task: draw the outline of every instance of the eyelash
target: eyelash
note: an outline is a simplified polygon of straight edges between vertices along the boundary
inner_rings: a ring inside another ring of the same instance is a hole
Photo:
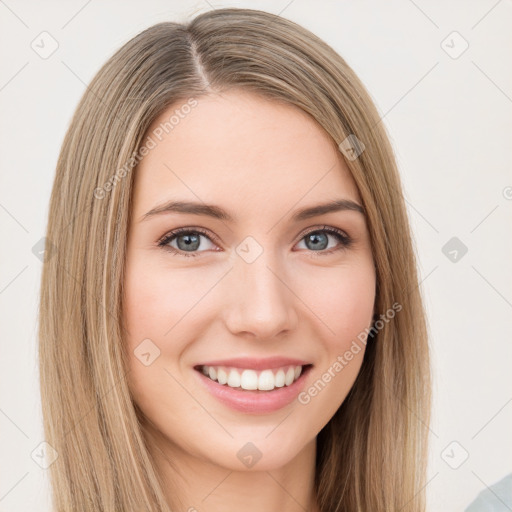
[[[168,245],[173,239],[182,234],[199,234],[203,235],[211,241],[216,242],[218,241],[216,237],[210,235],[210,233],[200,228],[179,228],[168,233],[158,241],[158,246],[165,250],[170,252],[174,255],[181,255],[187,257],[196,257],[201,253],[188,253],[174,248]],[[299,240],[300,243],[306,236],[315,233],[320,233],[324,232],[332,235],[337,238],[341,245],[337,247],[328,250],[316,251],[307,251],[321,255],[329,255],[340,250],[347,249],[352,245],[353,240],[341,230],[329,226],[325,226],[322,228],[315,228],[303,234]]]

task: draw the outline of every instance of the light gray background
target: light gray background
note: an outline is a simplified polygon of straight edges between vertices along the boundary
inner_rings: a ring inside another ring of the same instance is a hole
[[[0,277],[1,332],[0,385],[0,511],[49,511],[48,475],[30,456],[43,440],[37,369],[37,310],[41,263],[31,250],[44,235],[49,199],[58,152],[75,106],[94,74],[115,50],[146,27],[161,21],[183,21],[197,12],[227,6],[258,8],[288,17],[308,28],[332,45],[347,61],[365,83],[382,115],[397,155],[414,232],[430,327],[435,384],[428,491],[430,512],[463,510],[481,490],[512,472],[512,397],[511,374],[512,246],[510,224],[512,213],[511,151],[512,71],[510,64],[512,5],[511,0],[451,1],[310,1],[184,2],[156,0],[118,2],[110,1],[0,1],[0,143],[0,223],[2,242]],[[441,249],[454,236],[467,246],[468,252],[453,263]],[[45,60],[30,46],[51,49],[49,36],[39,35],[46,30],[58,43],[58,49]],[[460,55],[464,38],[470,46]]]

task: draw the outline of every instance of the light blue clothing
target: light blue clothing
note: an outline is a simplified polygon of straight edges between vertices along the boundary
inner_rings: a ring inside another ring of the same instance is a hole
[[[494,484],[480,492],[476,499],[466,508],[464,512],[508,512],[512,511],[512,473],[511,473],[495,484]]]

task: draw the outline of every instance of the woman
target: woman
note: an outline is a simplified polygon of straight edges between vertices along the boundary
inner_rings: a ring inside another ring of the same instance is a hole
[[[256,10],[220,9],[200,15],[186,25],[161,23],[145,30],[122,47],[99,71],[81,100],[64,140],[52,194],[47,237],[57,248],[43,268],[40,320],[40,374],[46,440],[59,455],[50,468],[55,510],[228,511],[234,509],[280,511],[423,511],[430,390],[427,333],[411,236],[394,157],[379,116],[365,88],[342,58],[313,34],[283,18]]]

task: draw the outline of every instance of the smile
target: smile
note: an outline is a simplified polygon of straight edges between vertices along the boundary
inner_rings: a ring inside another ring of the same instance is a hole
[[[224,361],[225,364],[214,363],[197,365],[194,369],[200,384],[207,392],[229,408],[239,412],[257,414],[263,414],[275,412],[293,403],[306,384],[306,380],[313,366],[312,364],[296,364],[302,361],[282,360],[282,358],[273,360],[249,361],[236,360]],[[253,366],[250,369],[244,366]]]
[[[240,388],[244,390],[252,390],[269,391],[286,386],[289,386],[299,378],[303,370],[303,366],[284,366],[279,368],[258,370],[219,366],[210,366],[204,365],[199,368],[204,375],[217,382],[222,385],[226,385],[232,388]]]

